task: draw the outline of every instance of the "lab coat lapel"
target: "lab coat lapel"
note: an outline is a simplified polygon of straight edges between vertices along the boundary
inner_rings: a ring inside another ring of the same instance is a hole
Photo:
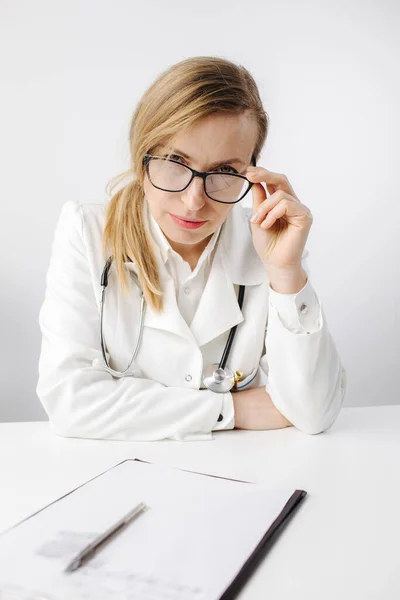
[[[227,330],[243,321],[244,319],[242,312],[238,305],[236,293],[233,285],[224,269],[221,254],[217,249],[210,273],[191,324],[191,330],[199,347],[204,345]]]
[[[209,276],[197,309],[191,324],[191,329],[198,345],[202,346],[244,320],[243,313],[239,307],[237,298],[238,290],[233,285],[245,285],[248,293],[249,286],[261,284],[267,280],[266,271],[253,246],[250,226],[248,220],[249,215],[243,207],[235,206],[230,212],[221,230],[220,236]],[[245,291],[244,303],[246,300],[246,289]]]

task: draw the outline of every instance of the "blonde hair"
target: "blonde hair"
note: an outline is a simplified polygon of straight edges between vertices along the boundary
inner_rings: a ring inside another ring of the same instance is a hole
[[[157,263],[149,237],[144,215],[144,192],[143,183],[145,175],[144,154],[153,152],[160,145],[167,145],[175,135],[188,129],[201,119],[215,113],[234,115],[249,111],[258,124],[258,135],[252,158],[253,164],[257,161],[267,136],[269,119],[263,107],[255,80],[246,68],[220,57],[199,56],[186,59],[173,65],[159,75],[143,95],[135,110],[130,124],[129,137],[131,160],[131,168],[108,182],[106,190],[110,195],[120,182],[128,175],[136,174],[136,178],[114,193],[107,206],[106,221],[103,237],[103,249],[104,259],[111,255],[116,265],[119,282],[124,293],[128,287],[127,272],[123,262],[131,261],[136,263],[139,281],[146,301],[157,311],[161,312],[163,307]]]

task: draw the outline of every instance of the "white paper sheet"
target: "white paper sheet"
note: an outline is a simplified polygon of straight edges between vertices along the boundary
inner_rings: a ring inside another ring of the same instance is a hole
[[[127,460],[92,480],[0,536],[0,600],[6,600],[6,590],[19,592],[21,598],[53,600],[137,600],[217,600],[227,588],[292,495],[295,490],[271,491],[262,486],[210,477],[177,469],[131,460]],[[141,514],[84,566],[71,573],[63,572],[70,560],[98,535],[104,531],[142,500],[149,508]]]

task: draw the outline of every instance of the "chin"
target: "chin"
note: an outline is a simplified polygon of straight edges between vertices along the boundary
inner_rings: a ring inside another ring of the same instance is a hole
[[[199,230],[187,230],[179,228],[179,226],[175,226],[177,227],[170,228],[165,232],[168,237],[174,241],[178,242],[193,243],[197,243],[199,242],[212,233],[204,226]]]

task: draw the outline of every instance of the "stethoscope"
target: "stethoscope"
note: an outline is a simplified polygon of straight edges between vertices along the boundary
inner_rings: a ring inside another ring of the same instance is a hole
[[[230,331],[229,336],[223,354],[219,363],[212,364],[203,371],[203,382],[206,387],[211,390],[218,393],[224,393],[234,388],[243,375],[239,370],[234,372],[226,365],[231,349],[237,328],[236,324]],[[103,358],[105,364],[106,370],[116,377],[134,376],[135,374],[128,371],[137,354],[142,336],[146,302],[136,273],[130,272],[141,293],[140,318],[139,331],[133,353],[130,361],[127,367],[124,371],[117,371],[111,368],[107,358],[104,344],[103,331],[103,322],[105,290],[108,284],[108,274],[114,257],[110,257],[105,264],[101,277],[100,323],[100,340]],[[238,303],[241,310],[244,297],[245,286],[240,284],[238,296]]]

